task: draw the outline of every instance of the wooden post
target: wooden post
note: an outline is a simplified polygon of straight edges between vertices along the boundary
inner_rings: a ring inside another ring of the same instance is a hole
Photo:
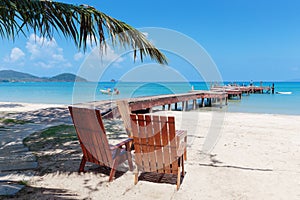
[[[185,110],[186,112],[188,109],[189,101],[186,101]]]
[[[211,106],[211,98],[207,98],[207,106]]]
[[[197,104],[196,101],[198,100],[194,99],[193,102],[193,110],[196,110],[197,105],[196,107]]]

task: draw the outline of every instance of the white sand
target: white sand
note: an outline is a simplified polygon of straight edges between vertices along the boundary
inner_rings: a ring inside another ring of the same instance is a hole
[[[260,199],[300,199],[300,116],[257,114],[231,113],[201,112],[165,112],[169,115],[176,115],[177,129],[188,129],[188,159],[185,163],[186,174],[181,185],[180,190],[176,191],[174,184],[154,183],[147,181],[139,181],[137,185],[133,185],[133,172],[128,172],[108,184],[108,176],[101,173],[88,173],[79,175],[75,173],[55,173],[34,177],[30,182],[31,187],[43,188],[40,194],[36,194],[37,199],[57,198],[84,199],[142,199],[146,200],[155,199]],[[207,148],[212,151],[206,152]],[[161,112],[155,114],[165,114]]]
[[[48,108],[55,107],[61,107],[65,105],[57,104],[47,104],[29,103],[11,102],[0,102],[0,112],[24,112],[31,111]]]

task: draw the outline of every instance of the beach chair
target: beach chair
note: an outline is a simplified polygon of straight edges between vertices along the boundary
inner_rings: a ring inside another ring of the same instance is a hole
[[[112,181],[115,174],[116,170],[119,165],[127,160],[129,167],[130,171],[133,171],[132,159],[130,151],[130,147],[129,143],[133,140],[130,138],[123,141],[116,145],[109,145],[104,126],[102,120],[100,111],[96,109],[92,109],[75,107],[69,106],[69,109],[77,134],[82,150],[83,154],[79,169],[79,172],[83,172],[86,162],[94,163],[102,166],[106,166],[111,168],[110,172],[109,181]]]
[[[127,100],[118,100],[116,103],[121,117],[123,121],[125,128],[129,138],[133,138],[132,128],[131,127],[131,123],[130,114],[132,114]],[[187,152],[185,147],[184,155],[184,159],[186,162],[187,158]],[[180,130],[177,131],[180,132]],[[132,145],[131,142],[130,145]],[[185,140],[187,139],[186,137]]]
[[[181,176],[184,176],[184,152],[186,151],[187,133],[186,131],[175,131],[175,121],[174,117],[157,116],[149,115],[135,115],[131,114],[131,124],[133,136],[133,141],[135,149],[135,162],[137,166],[137,169],[135,173],[134,183],[137,184],[139,175],[139,172],[148,172],[177,175],[177,190],[179,189],[181,181]],[[181,166],[182,170],[179,170]]]

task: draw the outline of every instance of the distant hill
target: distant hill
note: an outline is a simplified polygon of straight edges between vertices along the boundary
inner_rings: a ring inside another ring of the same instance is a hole
[[[24,82],[31,81],[38,82],[43,81],[43,79],[39,77],[31,75],[31,74],[19,72],[11,70],[3,70],[1,71],[0,72],[0,82]]]
[[[60,74],[56,76],[50,78],[47,80],[54,82],[76,82],[74,81],[79,82],[87,82],[87,80],[83,78],[70,73],[62,73],[64,74]]]
[[[0,72],[0,82],[76,82],[74,81],[83,82],[87,82],[87,80],[83,78],[70,73],[66,73],[60,74],[56,76],[48,78],[43,78],[39,77],[26,73],[19,72],[12,70],[3,70],[1,71]]]

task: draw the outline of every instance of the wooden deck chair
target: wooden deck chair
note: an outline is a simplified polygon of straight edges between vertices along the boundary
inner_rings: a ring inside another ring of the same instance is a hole
[[[133,138],[132,130],[131,125],[130,113],[131,114],[132,114],[127,100],[118,100],[116,103],[120,114],[122,119],[127,133],[129,138]],[[184,155],[184,159],[186,162],[187,158],[187,152],[185,147]],[[133,146],[131,142],[130,145],[133,149]],[[178,130],[179,132],[181,131],[179,130]],[[185,140],[187,139],[186,137]],[[185,142],[187,142],[186,140]]]
[[[83,154],[79,169],[79,172],[83,172],[86,162],[91,162],[102,166],[106,166],[111,168],[109,179],[109,181],[112,181],[118,166],[125,161],[128,160],[129,169],[132,171],[133,169],[132,160],[129,143],[133,140],[130,138],[116,145],[109,145],[108,141],[102,120],[100,111],[96,109],[92,109],[75,107],[69,106],[69,110],[76,130],[77,134],[82,150]]]
[[[152,172],[168,174],[173,174],[177,175],[177,190],[179,189],[181,180],[181,176],[184,176],[184,160],[183,156],[186,149],[187,135],[187,131],[175,131],[175,121],[174,117],[157,116],[149,115],[135,115],[131,114],[131,124],[133,135],[133,140],[135,148],[135,160],[137,167],[137,171],[135,172],[135,176],[134,183],[137,184],[138,180],[139,172]],[[182,170],[179,170],[181,166]]]

